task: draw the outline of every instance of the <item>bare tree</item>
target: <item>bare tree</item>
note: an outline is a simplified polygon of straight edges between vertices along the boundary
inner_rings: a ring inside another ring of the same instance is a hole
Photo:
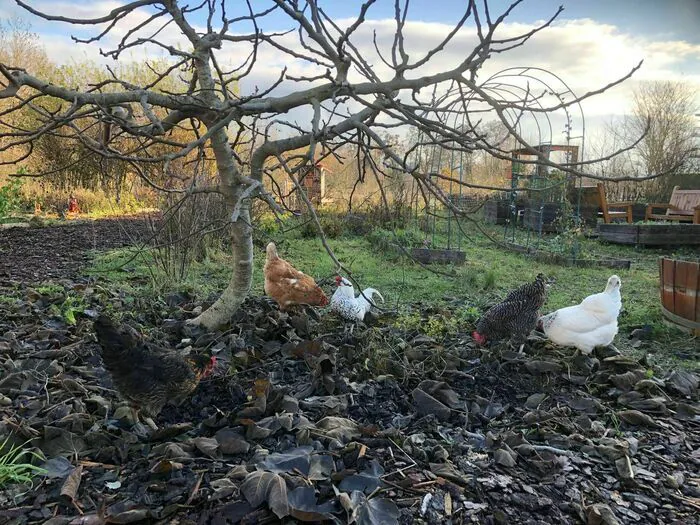
[[[250,207],[252,198],[263,199],[278,212],[282,211],[261,183],[273,170],[284,170],[297,187],[307,165],[349,143],[369,162],[374,162],[373,151],[380,150],[384,161],[373,166],[372,174],[380,173],[383,165],[411,175],[425,195],[431,193],[454,213],[460,213],[440,187],[448,176],[411,161],[416,144],[401,156],[381,137],[402,127],[419,128],[422,142],[470,151],[487,151],[496,158],[510,159],[509,149],[480,132],[481,119],[498,118],[517,145],[538,154],[523,138],[518,123],[522,114],[556,112],[628,79],[639,66],[602,88],[565,101],[551,93],[530,91],[526,77],[517,89],[478,81],[478,72],[490,58],[520,46],[550,25],[562,9],[538,27],[517,36],[499,36],[499,26],[523,0],[516,0],[499,17],[493,17],[486,1],[468,0],[452,29],[429,52],[408,54],[407,48],[407,6],[396,0],[394,34],[373,34],[366,30],[368,14],[377,0],[368,0],[359,7],[357,18],[343,27],[324,10],[321,0],[273,0],[246,2],[243,13],[227,14],[228,2],[212,0],[185,4],[177,0],[132,0],[95,19],[81,19],[41,12],[24,0],[15,2],[33,16],[74,26],[95,26],[95,37],[74,39],[77,43],[109,45],[109,38],[115,36],[113,47],[101,50],[102,55],[115,59],[138,47],[163,49],[173,57],[168,67],[159,69],[157,79],[146,85],[135,85],[114,74],[109,80],[79,89],[56,85],[36,76],[30,63],[0,63],[4,86],[0,97],[15,99],[12,107],[0,114],[5,149],[15,151],[17,160],[31,154],[32,143],[47,133],[78,142],[103,157],[127,161],[146,182],[161,190],[189,195],[200,192],[220,192],[228,205],[233,258],[232,279],[217,302],[193,321],[211,328],[226,323],[250,291],[253,257]],[[162,165],[163,177],[176,177],[176,161],[193,155],[214,161],[219,178],[212,186],[158,184],[142,166]],[[239,91],[266,66],[259,55],[272,50],[305,72],[295,76],[286,68],[268,85]],[[112,133],[130,140],[98,140],[90,130],[103,125],[113,126]],[[32,113],[32,126],[15,126],[7,117],[18,110]],[[445,50],[458,42],[463,54],[452,63],[442,62]],[[179,90],[165,90],[160,84],[175,71],[181,80]],[[271,32],[264,28],[278,23],[281,16],[287,21],[288,32]],[[289,122],[284,114],[305,109],[308,119]],[[557,165],[540,156],[538,161],[576,175],[573,165]],[[226,56],[240,60],[226,71]],[[314,210],[308,200],[309,212],[321,230]],[[373,39],[374,57],[364,45]],[[322,236],[330,256],[342,268]]]
[[[695,125],[693,113],[699,109],[695,97],[699,94],[689,84],[669,81],[644,82],[635,90],[633,114],[627,120],[623,128],[626,133],[626,138],[640,134],[649,123],[648,131],[635,150],[639,160],[638,165],[644,173],[655,173],[668,171],[672,169],[684,170],[689,167],[693,156],[698,153],[694,138]]]

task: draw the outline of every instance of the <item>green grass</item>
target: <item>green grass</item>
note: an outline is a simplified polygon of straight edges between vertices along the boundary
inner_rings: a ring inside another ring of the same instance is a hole
[[[28,458],[33,458],[44,459],[36,453],[19,446],[12,446],[0,456],[0,488],[4,487],[10,484],[23,483],[31,483],[35,476],[46,473],[45,470],[30,463],[26,462]],[[0,446],[0,451],[4,450],[8,444],[9,436]]]
[[[511,289],[533,279],[539,271],[556,281],[550,289],[544,312],[579,303],[585,296],[602,291],[610,274],[618,274],[622,280],[623,311],[619,317],[620,331],[615,343],[622,349],[632,352],[627,336],[632,329],[648,324],[653,327],[654,340],[644,349],[657,355],[661,361],[673,362],[675,349],[695,356],[683,366],[698,367],[698,342],[689,335],[669,327],[662,320],[658,287],[658,256],[670,254],[661,250],[646,250],[614,245],[607,245],[582,237],[575,237],[582,258],[614,257],[632,259],[630,270],[613,270],[602,267],[583,268],[540,263],[526,256],[498,248],[482,234],[470,227],[467,238],[461,239],[461,248],[466,254],[466,263],[461,266],[435,266],[436,270],[450,275],[438,275],[395,253],[379,249],[369,241],[372,236],[361,237],[344,235],[328,241],[334,252],[363,287],[370,286],[379,290],[387,301],[382,307],[400,312],[395,322],[405,328],[420,328],[429,335],[439,335],[470,327],[484,309],[498,301]],[[97,257],[93,270],[112,283],[113,287],[132,294],[187,291],[201,298],[222,290],[229,280],[230,258],[225,253],[217,254],[206,261],[193,264],[189,277],[183,283],[174,283],[161,275],[149,265],[147,255],[141,255],[121,269],[115,269],[133,255],[130,250],[119,250]],[[335,273],[334,265],[318,238],[305,238],[295,232],[285,236],[273,234],[281,256],[325,285],[326,291],[332,291],[331,280]],[[263,295],[264,249],[256,247],[252,295]],[[416,317],[416,302],[434,308],[438,311],[427,318]],[[546,236],[539,245],[552,251],[551,245],[563,242],[555,236]],[[442,234],[430,235],[436,247],[444,246],[447,240]],[[490,226],[488,232],[503,240],[503,228]],[[517,241],[524,242],[525,233],[519,231]],[[687,250],[677,254],[693,256],[694,252]],[[418,232],[414,237],[425,238],[428,234]]]

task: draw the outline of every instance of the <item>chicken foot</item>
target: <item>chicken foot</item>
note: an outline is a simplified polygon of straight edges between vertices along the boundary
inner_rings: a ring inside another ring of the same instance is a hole
[[[150,416],[144,416],[143,420],[153,431],[157,431],[158,427]],[[135,424],[139,423],[139,409],[132,406],[132,413]]]

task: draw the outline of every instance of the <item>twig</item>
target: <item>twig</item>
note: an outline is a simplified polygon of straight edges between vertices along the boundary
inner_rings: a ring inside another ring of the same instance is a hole
[[[185,505],[190,505],[194,498],[196,494],[199,490],[201,483],[203,479],[204,473],[201,473],[198,478],[197,481],[193,487],[191,492],[188,498],[185,503]]]

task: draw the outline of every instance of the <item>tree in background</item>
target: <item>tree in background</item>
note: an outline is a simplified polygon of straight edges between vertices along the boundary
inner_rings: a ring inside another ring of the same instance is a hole
[[[499,27],[522,0],[515,1],[500,16],[494,17],[485,1],[468,0],[461,13],[456,13],[454,26],[431,51],[411,55],[407,50],[407,10],[396,1],[393,32],[376,36],[374,56],[365,44],[373,38],[365,23],[376,0],[369,0],[359,6],[357,18],[340,27],[318,0],[273,0],[229,3],[210,0],[187,5],[177,0],[132,0],[95,19],[81,19],[39,11],[24,0],[15,2],[33,16],[74,26],[96,28],[93,38],[73,38],[80,43],[101,45],[101,54],[116,60],[137,48],[165,51],[171,56],[166,64],[148,63],[155,76],[150,82],[128,80],[116,70],[108,70],[103,81],[79,88],[58,82],[53,83],[24,58],[4,59],[0,66],[3,86],[0,97],[14,101],[0,117],[2,147],[20,159],[30,155],[34,143],[47,135],[75,143],[107,160],[127,163],[146,183],[160,191],[184,196],[214,192],[221,194],[228,208],[233,259],[231,280],[217,301],[193,321],[211,328],[226,323],[251,290],[253,248],[250,210],[252,198],[262,199],[277,212],[283,211],[264,188],[263,179],[282,169],[296,187],[310,164],[349,146],[357,153],[358,173],[368,167],[385,178],[397,173],[411,176],[424,196],[431,194],[451,212],[463,214],[444,191],[445,182],[480,187],[412,160],[416,147],[439,145],[468,152],[486,151],[495,158],[509,159],[512,144],[532,151],[536,161],[573,175],[586,175],[571,165],[556,164],[542,156],[523,138],[515,124],[523,114],[552,112],[574,105],[629,78],[639,66],[601,89],[565,101],[554,94],[529,91],[525,77],[517,91],[479,81],[479,71],[490,58],[523,45],[552,23],[562,8],[538,27],[516,36],[500,36]],[[264,53],[285,57],[288,63],[299,65],[304,74],[293,75],[286,67],[266,85],[259,85],[268,64],[260,56]],[[422,144],[413,145],[400,155],[384,134],[404,128],[418,129]],[[216,179],[207,184],[182,172],[208,162],[215,164]],[[481,121],[497,118],[511,138],[497,141],[481,130]],[[451,63],[441,54],[448,46],[457,46],[464,51]],[[13,125],[11,115],[30,114],[26,125]],[[304,199],[318,229],[322,229],[311,203]],[[249,88],[241,94],[235,86],[248,82]],[[157,165],[159,176],[156,180],[149,168]],[[283,32],[269,31],[269,26],[285,28]],[[322,236],[331,257],[342,268]],[[174,73],[179,82],[169,85]],[[296,111],[294,121],[285,115]],[[390,206],[383,191],[383,204]],[[456,111],[465,117],[456,121]]]
[[[639,159],[639,165],[644,173],[656,173],[667,172],[673,169],[684,171],[691,167],[693,158],[697,151],[694,136],[695,125],[694,114],[698,108],[696,98],[698,94],[690,85],[680,82],[664,81],[660,82],[644,82],[635,90],[633,115],[627,119],[628,137],[642,134],[649,122],[648,131],[636,149]]]
[[[594,155],[606,159],[596,165],[597,173],[607,178],[629,177],[632,181],[622,185],[606,184],[609,197],[615,200],[645,200],[649,202],[666,202],[670,196],[673,186],[684,183],[687,178],[684,174],[697,173],[700,150],[694,134],[696,125],[694,113],[698,108],[697,97],[699,93],[688,84],[680,82],[659,81],[642,83],[634,92],[634,103],[631,114],[609,122],[602,133],[592,141]],[[642,136],[634,148],[622,155],[609,155]],[[655,173],[664,173],[662,177],[650,178],[646,175]]]

